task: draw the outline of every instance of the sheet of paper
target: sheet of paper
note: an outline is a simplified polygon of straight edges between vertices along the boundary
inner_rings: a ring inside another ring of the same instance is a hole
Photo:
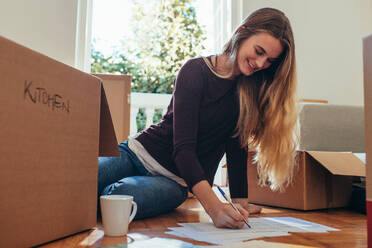
[[[174,235],[186,238],[191,238],[195,240],[217,244],[222,244],[235,242],[252,239],[263,237],[282,236],[286,236],[290,234],[286,231],[282,231],[279,227],[284,224],[273,222],[269,220],[254,218],[250,218],[250,224],[252,228],[245,227],[241,229],[233,229],[217,228],[211,223],[179,223],[184,227],[177,227],[169,228],[172,232],[165,232],[168,234]]]
[[[306,246],[289,244],[273,242],[271,242],[260,240],[253,240],[251,241],[242,242],[232,243],[226,244],[221,247],[226,248],[247,248],[251,247],[258,248],[315,248],[311,246]]]
[[[267,218],[261,217],[263,218],[249,218],[249,223],[252,228],[249,228],[245,226],[241,229],[216,228],[212,223],[178,223],[183,227],[176,227],[168,228],[172,231],[165,233],[181,237],[194,239],[194,240],[207,242],[215,244],[224,244],[238,242],[262,237],[283,236],[290,235],[289,232],[315,232],[319,233],[331,231],[339,231],[337,229],[314,223],[291,217],[283,217]]]
[[[190,243],[180,240],[173,239],[167,238],[161,238],[155,237],[157,238],[153,238],[144,240],[135,240],[132,242],[128,244],[119,245],[115,246],[101,247],[98,248],[147,248],[151,247],[168,248],[226,248],[222,246],[204,246],[194,245]]]
[[[100,248],[146,248],[150,247],[173,248],[246,248],[250,247],[261,248],[312,248],[308,246],[303,246],[288,244],[269,242],[261,240],[256,240],[244,242],[229,243],[224,245],[214,246],[193,245],[193,244],[179,240],[166,238],[161,238],[155,237],[157,238],[153,238],[144,240],[136,240],[132,243],[114,246],[97,247]]]
[[[251,239],[259,238],[263,237],[263,235],[258,233],[254,233],[248,234],[241,233],[226,235],[224,236],[220,234],[208,234],[204,233],[200,234],[196,234],[188,231],[188,230],[183,229],[183,230],[172,231],[170,232],[166,232],[166,234],[174,235],[180,237],[193,239],[197,241],[206,242],[214,244],[224,244],[229,243],[238,242]],[[271,233],[267,233],[266,232],[265,237],[281,236],[287,236],[290,234],[287,232],[273,232]]]
[[[289,217],[272,217],[270,218],[264,218],[271,221],[272,221],[281,223],[291,227],[296,227],[293,229],[288,229],[289,232],[316,232],[314,233],[322,232],[335,231],[339,231],[339,229],[334,228],[319,224],[303,220],[297,218]]]

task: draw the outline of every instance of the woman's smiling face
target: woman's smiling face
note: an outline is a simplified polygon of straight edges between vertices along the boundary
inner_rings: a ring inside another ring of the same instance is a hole
[[[262,32],[262,33],[255,34],[243,41],[238,51],[238,66],[240,73],[241,73],[247,76],[251,75],[255,72],[264,69],[268,68],[272,63],[278,60],[283,50],[283,46],[278,39],[267,33]]]

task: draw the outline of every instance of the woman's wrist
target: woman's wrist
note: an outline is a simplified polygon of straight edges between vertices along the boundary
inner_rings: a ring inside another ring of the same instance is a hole
[[[213,215],[217,209],[219,209],[221,205],[224,205],[222,203],[217,197],[209,184],[206,180],[204,180],[199,182],[193,186],[192,190],[194,194],[197,198],[203,207],[204,209],[208,214],[209,215]]]

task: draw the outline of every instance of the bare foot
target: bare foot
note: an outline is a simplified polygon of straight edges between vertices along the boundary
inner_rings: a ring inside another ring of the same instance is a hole
[[[249,206],[248,212],[249,210],[249,214],[257,214],[261,213],[262,209],[261,207],[251,204]]]

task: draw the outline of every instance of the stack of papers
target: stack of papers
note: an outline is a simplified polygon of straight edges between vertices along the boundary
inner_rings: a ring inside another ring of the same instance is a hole
[[[265,217],[259,218],[249,218],[249,223],[252,228],[245,226],[241,229],[216,228],[213,223],[178,223],[183,227],[175,227],[169,228],[171,231],[165,233],[180,237],[194,239],[194,240],[217,244],[222,244],[239,242],[247,240],[264,237],[283,236],[291,235],[288,232],[306,232],[325,233],[329,231],[338,231],[340,230],[319,224],[291,217],[273,217],[269,218]]]
[[[160,238],[156,237],[158,238],[153,238],[145,240],[138,240],[140,241],[135,240],[134,242],[117,246],[101,247],[98,248],[147,248],[151,247],[158,248],[223,248],[225,247],[207,246],[200,246],[194,245],[190,243],[179,240],[173,239],[164,238]]]
[[[227,244],[222,246],[204,246],[194,245],[190,243],[179,240],[164,238],[160,238],[153,238],[146,240],[141,240],[132,242],[132,243],[114,246],[104,247],[98,247],[101,248],[150,248],[148,247],[157,248],[245,248],[249,247],[262,248],[310,248],[306,246],[301,246],[289,244],[276,243],[259,240],[256,240],[245,242]]]

